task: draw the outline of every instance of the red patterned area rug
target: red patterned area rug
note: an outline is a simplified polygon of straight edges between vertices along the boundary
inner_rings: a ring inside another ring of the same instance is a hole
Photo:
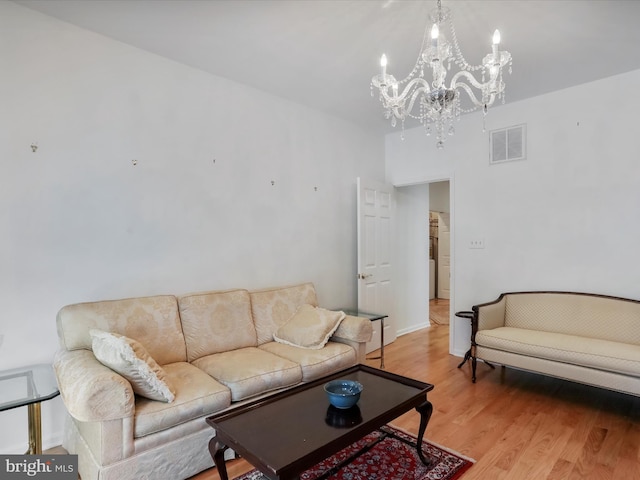
[[[390,426],[385,426],[360,440],[300,475],[300,480],[454,480],[460,478],[464,472],[470,468],[475,461],[452,451],[424,440],[422,447],[425,456],[430,462],[429,466],[424,465],[418,457],[416,446],[416,437]],[[252,470],[234,480],[268,480],[257,470]]]

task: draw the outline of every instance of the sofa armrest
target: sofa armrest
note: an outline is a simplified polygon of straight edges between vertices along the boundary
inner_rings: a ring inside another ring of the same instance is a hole
[[[477,322],[477,330],[475,331],[492,329],[505,326],[505,318],[506,296],[502,293],[499,298],[492,302],[482,304],[473,306],[472,309],[474,313],[474,322]]]
[[[125,418],[133,416],[135,409],[135,397],[130,383],[124,378],[99,362],[91,351],[82,349],[73,351],[59,350],[54,359],[53,365],[62,399],[65,406],[72,417],[81,422],[100,422]]]
[[[373,332],[373,328],[369,319],[348,315],[347,314],[333,335],[331,339],[340,338],[360,343],[365,343],[371,340]]]
[[[370,341],[373,333],[373,328],[370,320],[365,318],[347,315],[331,338],[332,341],[349,345],[356,351],[357,363],[365,363],[366,359],[366,343]]]

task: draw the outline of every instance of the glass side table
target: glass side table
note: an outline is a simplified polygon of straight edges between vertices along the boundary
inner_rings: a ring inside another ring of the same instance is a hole
[[[55,397],[60,394],[51,364],[38,364],[10,370],[0,371],[0,411],[3,411],[23,406],[28,406],[29,449],[26,454],[42,454],[41,407],[41,402]]]
[[[380,314],[364,312],[359,310],[347,309],[341,309],[346,315],[356,316],[369,319],[372,322],[377,321],[381,321],[380,337],[381,343],[380,352],[380,356],[372,357],[367,359],[380,359],[381,361],[380,366],[381,370],[385,368],[384,363],[384,319],[389,317],[385,314]]]

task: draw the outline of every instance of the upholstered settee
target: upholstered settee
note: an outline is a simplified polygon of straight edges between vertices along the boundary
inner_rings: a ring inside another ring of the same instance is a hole
[[[77,304],[63,307],[56,316],[60,347],[54,359],[54,367],[63,401],[68,412],[63,445],[70,453],[78,455],[80,474],[83,480],[118,480],[133,479],[174,480],[186,478],[213,466],[207,443],[214,433],[205,421],[205,417],[260,396],[306,382],[364,361],[366,342],[371,339],[372,328],[369,320],[319,308],[313,283],[250,292],[242,289],[175,296],[167,295]]]
[[[475,382],[477,359],[634,395],[640,396],[640,301],[601,295],[567,292],[515,292],[502,294],[494,301],[473,306],[472,332],[473,378]]]

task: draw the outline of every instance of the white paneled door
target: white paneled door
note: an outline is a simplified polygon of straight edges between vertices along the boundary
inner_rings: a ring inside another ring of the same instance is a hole
[[[358,309],[366,312],[384,314],[389,315],[384,324],[384,341],[385,345],[396,339],[396,325],[393,309],[392,280],[392,261],[393,217],[395,206],[393,187],[368,180],[357,178],[357,199],[358,219],[357,224],[358,246]],[[367,346],[367,353],[380,348],[380,335],[381,321],[373,322],[374,332],[372,340]]]

